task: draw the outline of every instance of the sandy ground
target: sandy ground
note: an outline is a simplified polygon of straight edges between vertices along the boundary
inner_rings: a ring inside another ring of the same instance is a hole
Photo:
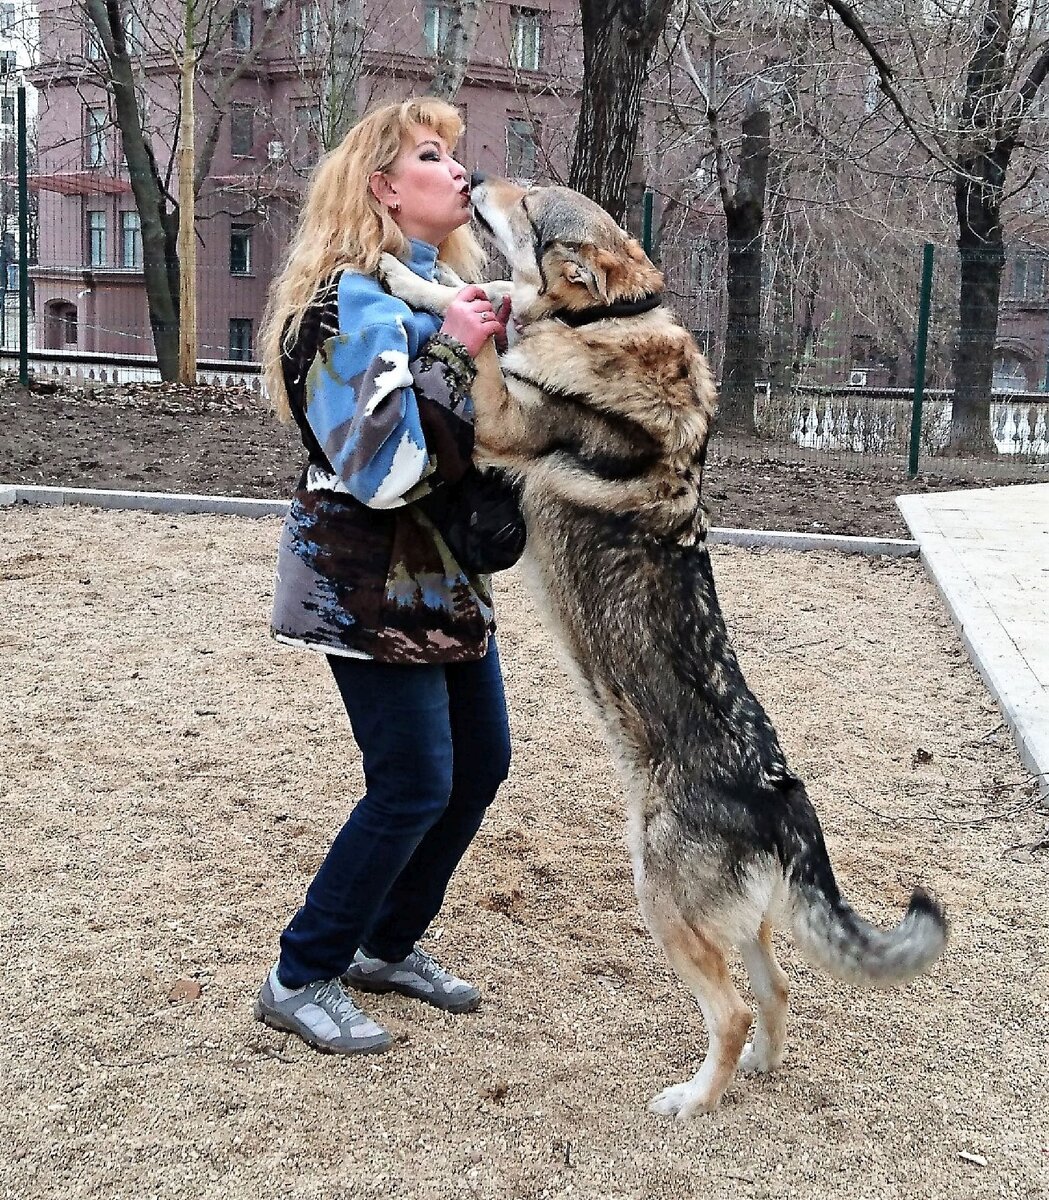
[[[951,907],[954,941],[934,973],[896,993],[868,993],[824,980],[782,945],[793,988],[789,1059],[777,1076],[736,1082],[719,1112],[683,1127],[645,1112],[647,1098],[692,1071],[704,1044],[699,1016],[639,925],[622,838],[620,802],[603,747],[582,713],[514,572],[500,579],[501,635],[516,743],[514,772],[454,886],[430,947],[485,988],[481,1012],[456,1019],[396,997],[370,998],[368,1007],[398,1035],[391,1054],[357,1061],[328,1058],[252,1022],[249,1008],[282,927],[361,784],[358,756],[320,659],[276,648],[266,635],[276,523],[21,507],[0,512],[3,905],[0,1195],[7,1197],[439,1198],[462,1197],[1045,1197],[1047,1190],[1046,824],[998,718],[917,563],[716,549],[715,569],[742,661],[820,809],[843,888],[863,913],[892,921],[914,882],[929,884]]]

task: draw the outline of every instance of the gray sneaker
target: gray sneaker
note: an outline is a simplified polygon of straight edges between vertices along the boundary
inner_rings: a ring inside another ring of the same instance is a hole
[[[296,990],[284,988],[277,979],[275,966],[263,984],[253,1010],[256,1019],[277,1030],[293,1033],[319,1051],[338,1054],[377,1053],[387,1050],[394,1042],[390,1033],[366,1016],[346,993],[338,979],[315,982]]]
[[[391,963],[357,952],[353,962],[342,979],[343,983],[365,991],[381,993],[393,991],[425,1002],[452,1013],[470,1012],[477,1009],[481,1000],[481,993],[476,987],[443,968],[431,957],[417,946],[403,961]]]

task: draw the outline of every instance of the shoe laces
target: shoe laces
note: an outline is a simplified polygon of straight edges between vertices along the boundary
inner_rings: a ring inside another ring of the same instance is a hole
[[[431,956],[423,950],[417,947],[412,953],[412,969],[431,982],[444,981],[455,977],[448,970],[444,968]]]
[[[324,984],[316,993],[316,999],[342,1020],[351,1021],[355,1018],[359,1019],[364,1015],[344,990],[338,980],[333,979]]]

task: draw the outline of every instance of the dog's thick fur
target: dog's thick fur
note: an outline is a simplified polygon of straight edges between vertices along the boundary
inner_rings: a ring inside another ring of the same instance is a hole
[[[836,978],[873,985],[900,984],[928,968],[946,945],[946,922],[942,907],[918,889],[897,927],[884,932],[860,918],[839,894],[819,823],[802,782],[789,770],[772,724],[744,680],[722,619],[704,536],[707,523],[699,495],[705,446],[715,406],[715,392],[706,362],[685,330],[662,305],[640,315],[615,315],[615,306],[659,291],[663,280],[638,246],[596,205],[566,188],[519,188],[503,180],[475,184],[474,209],[511,265],[517,339],[500,361],[506,385],[485,362],[475,390],[478,443],[486,457],[520,477],[528,532],[527,563],[542,606],[610,740],[626,790],[629,838],[637,893],[646,925],[702,1008],[709,1035],[709,1050],[696,1076],[657,1095],[651,1108],[681,1119],[716,1106],[737,1070],[769,1072],[783,1061],[788,982],[773,953],[770,926],[782,921],[810,960]],[[424,282],[388,256],[380,269],[392,291],[418,306],[441,312],[455,291]],[[734,985],[725,956],[731,946],[741,953],[757,1003],[756,1023]],[[611,315],[574,328],[556,315],[602,309]]]

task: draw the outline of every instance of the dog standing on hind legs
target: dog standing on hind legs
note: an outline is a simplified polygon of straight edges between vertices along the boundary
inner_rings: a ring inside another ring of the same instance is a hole
[[[835,978],[876,986],[903,983],[929,968],[945,947],[947,928],[943,908],[919,888],[896,928],[881,930],[859,917],[839,893],[816,813],[799,778],[790,771],[770,719],[745,683],[720,610],[707,548],[700,484],[715,395],[707,364],[688,333],[661,303],[661,277],[637,244],[594,203],[565,188],[522,188],[503,180],[474,180],[474,211],[512,267],[512,284],[490,285],[494,294],[511,289],[517,338],[498,364],[493,351],[480,361],[474,393],[480,454],[519,478],[528,532],[525,572],[570,667],[609,740],[626,795],[628,839],[642,918],[678,976],[697,998],[709,1033],[708,1051],[696,1075],[659,1093],[650,1108],[681,1119],[715,1108],[738,1070],[767,1073],[780,1065],[784,1054],[788,986],[770,941],[772,925],[785,924],[807,958]],[[443,312],[459,281],[429,284],[386,255],[379,271],[388,288],[415,306]],[[756,1020],[734,985],[726,958],[734,947],[743,959],[756,1001]]]

